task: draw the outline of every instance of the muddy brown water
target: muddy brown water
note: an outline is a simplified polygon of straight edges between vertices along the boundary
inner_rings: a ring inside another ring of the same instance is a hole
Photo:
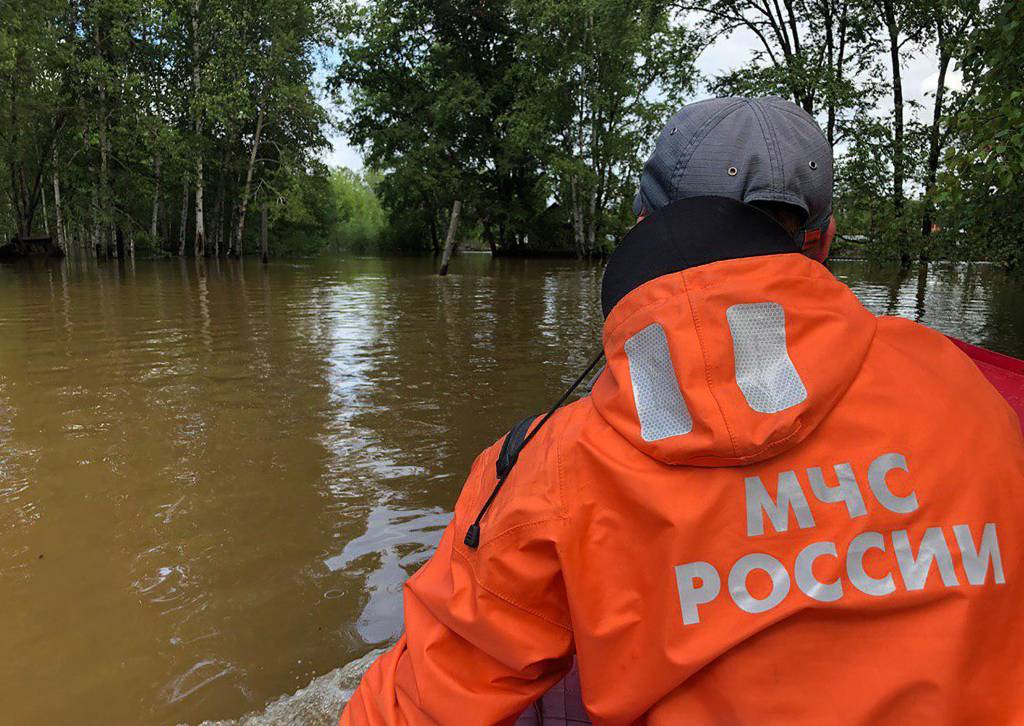
[[[468,253],[456,259],[448,279],[436,278],[433,259],[328,258],[294,263],[143,261],[127,264],[74,261],[0,269],[0,722],[16,724],[173,724],[239,718],[394,639],[401,628],[400,583],[430,555],[473,457],[522,416],[544,409],[590,358],[599,330],[600,266],[552,260],[496,260]],[[996,350],[1024,357],[1024,282],[986,265],[936,265],[904,275],[858,262],[838,262],[833,268],[874,311],[909,317]]]

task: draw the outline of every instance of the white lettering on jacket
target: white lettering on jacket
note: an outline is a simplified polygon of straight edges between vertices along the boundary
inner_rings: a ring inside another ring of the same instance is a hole
[[[953,525],[948,532],[941,526],[927,527],[921,535],[901,528],[887,532],[859,531],[840,547],[836,542],[818,541],[807,544],[790,563],[767,552],[755,551],[737,558],[726,575],[728,597],[739,610],[754,615],[769,612],[794,595],[793,581],[799,594],[822,604],[840,601],[851,592],[843,584],[852,585],[852,591],[873,597],[888,597],[900,591],[911,592],[923,590],[933,576],[946,588],[961,587],[964,580],[971,586],[1002,585],[1006,580],[995,522],[984,523],[979,539],[969,523]],[[800,530],[817,526],[796,471],[783,471],[777,476],[774,497],[758,475],[744,478],[747,536],[764,536],[766,518],[776,533],[787,532],[791,509]],[[867,473],[868,487],[879,505],[890,513],[909,514],[919,509],[917,496],[911,485],[906,457],[898,453],[887,453],[870,462]],[[703,560],[675,566],[675,576],[684,625],[702,623],[700,609],[721,597],[722,575],[716,566]],[[850,519],[868,516],[867,508],[851,464],[834,465],[836,485],[827,484],[821,467],[806,469],[811,493],[821,504],[844,504]],[[771,588],[750,592],[747,578],[758,569],[769,576]],[[949,543],[955,542],[960,557],[956,559]],[[958,561],[964,577],[958,575]]]

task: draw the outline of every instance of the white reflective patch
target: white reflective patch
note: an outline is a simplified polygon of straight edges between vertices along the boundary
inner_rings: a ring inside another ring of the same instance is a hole
[[[644,441],[650,442],[690,433],[693,427],[692,417],[683,398],[669,352],[665,330],[656,322],[640,331],[627,340],[624,347],[628,360],[635,403]]]
[[[789,356],[786,340],[785,315],[781,305],[771,302],[739,304],[729,307],[726,312],[734,347],[736,380],[749,406],[755,411],[768,414],[777,413],[799,404],[807,399],[807,390]]]

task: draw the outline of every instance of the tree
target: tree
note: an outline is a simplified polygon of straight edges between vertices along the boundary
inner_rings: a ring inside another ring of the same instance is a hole
[[[946,169],[938,178],[936,200],[942,210],[940,224],[947,238],[947,250],[950,254],[995,260],[1011,267],[1024,261],[1024,245],[1019,234],[1024,222],[1024,150],[1024,78],[1020,73],[1021,49],[1024,45],[1024,5],[1014,0],[1000,0],[987,8],[967,42],[962,61],[965,89],[956,101],[959,111],[953,123],[950,145],[946,152]]]
[[[857,0],[791,0],[782,5],[754,0],[717,0],[707,5],[681,0],[678,7],[710,21],[713,35],[727,35],[741,29],[752,33],[760,46],[751,61],[713,80],[712,87],[719,95],[777,95],[791,99],[812,115],[822,115],[826,137],[834,147],[849,133],[849,125],[874,105],[879,91],[874,77],[876,44],[872,36],[873,27]]]
[[[384,0],[370,5],[350,4],[342,24],[341,59],[333,78],[336,100],[343,111],[342,127],[352,141],[364,148],[366,163],[385,175],[378,188],[397,228],[409,227],[409,234],[418,240],[430,239],[436,249],[440,221],[457,197],[465,202],[466,216],[480,221],[495,247],[505,246],[521,234],[523,222],[544,202],[535,192],[538,184],[536,159],[526,150],[508,145],[508,118],[516,99],[515,52],[518,29],[512,25],[508,0],[484,3],[473,0]]]
[[[194,228],[193,249],[198,254],[240,251],[249,201],[265,182],[260,172],[273,165],[278,186],[292,190],[280,172],[326,176],[326,170],[310,162],[324,144],[325,111],[317,101],[316,55],[326,44],[331,9],[327,0],[45,0],[0,4],[0,92],[6,100],[0,113],[0,138],[7,191],[0,202],[0,217],[16,236],[28,236],[48,228],[69,251],[88,243],[100,256],[131,256],[136,238],[152,249],[185,252],[184,240]],[[44,190],[52,186],[54,220],[42,219]],[[173,213],[184,196],[186,206],[180,215]],[[221,245],[228,226],[231,242]]]
[[[926,26],[932,35],[938,61],[938,72],[934,98],[934,105],[928,140],[929,147],[924,182],[924,199],[921,234],[924,238],[931,235],[933,224],[933,197],[940,157],[946,138],[945,124],[946,120],[946,76],[951,62],[962,50],[971,29],[977,21],[980,10],[979,0],[942,0],[925,4]]]
[[[516,144],[535,150],[550,178],[549,192],[570,213],[575,253],[582,258],[601,251],[604,234],[619,235],[630,222],[628,212],[643,156],[672,105],[655,99],[657,90],[678,98],[692,91],[696,78],[693,64],[698,48],[695,38],[679,27],[670,26],[668,13],[660,3],[595,0],[572,2],[565,0],[519,0],[516,4],[517,21],[523,25],[518,61],[521,95],[513,118]]]
[[[473,0],[384,0],[368,6],[351,4],[342,31],[342,57],[334,78],[337,103],[344,108],[343,130],[366,151],[366,161],[384,175],[378,188],[396,226],[412,218],[414,234],[437,249],[447,211],[457,199],[463,203],[464,228],[478,227],[494,252],[521,248],[553,197],[567,210],[574,235],[573,249],[582,257],[598,251],[602,231],[622,231],[626,179],[632,184],[639,160],[666,108],[652,99],[656,86],[684,91],[693,86],[695,45],[686,34],[669,26],[667,10],[659,3],[629,3],[618,0],[512,0],[484,3]]]
[[[75,68],[75,60],[66,42],[67,29],[73,22],[63,3],[53,0],[42,0],[34,3],[5,3],[0,6],[0,88],[4,101],[4,111],[0,123],[0,140],[8,184],[7,197],[15,223],[15,234],[22,238],[32,236],[41,200],[45,176],[60,137],[67,125],[72,104],[71,69]]]

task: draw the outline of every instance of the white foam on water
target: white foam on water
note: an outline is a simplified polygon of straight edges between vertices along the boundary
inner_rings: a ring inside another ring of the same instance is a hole
[[[387,649],[377,649],[335,670],[316,678],[303,688],[290,695],[283,696],[269,704],[263,711],[246,715],[237,720],[205,721],[198,726],[336,726],[342,708],[347,702],[370,666]]]

